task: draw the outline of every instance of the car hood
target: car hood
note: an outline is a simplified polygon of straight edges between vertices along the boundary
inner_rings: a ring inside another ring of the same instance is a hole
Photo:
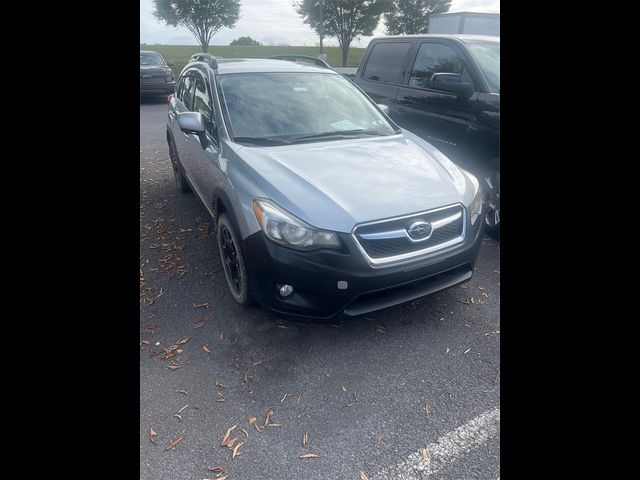
[[[165,74],[165,72],[171,67],[159,65],[140,65],[140,73],[159,74]]]
[[[243,147],[236,150],[245,167],[264,192],[277,204],[313,227],[341,232],[350,232],[356,224],[376,220],[414,213],[460,202],[468,205],[472,196],[469,178],[437,150],[414,135],[406,133],[400,135],[332,141],[273,147]]]

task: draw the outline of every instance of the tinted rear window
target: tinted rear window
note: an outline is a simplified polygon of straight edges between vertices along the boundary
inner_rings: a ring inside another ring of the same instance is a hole
[[[407,54],[412,43],[406,42],[394,42],[392,43],[377,43],[373,48],[369,57],[364,75],[366,79],[380,82],[396,84],[400,83],[402,75],[402,69]]]

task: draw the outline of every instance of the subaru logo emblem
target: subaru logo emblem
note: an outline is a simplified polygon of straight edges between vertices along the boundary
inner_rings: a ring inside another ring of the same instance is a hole
[[[432,227],[429,223],[422,221],[417,221],[409,226],[407,229],[407,232],[410,238],[414,240],[424,240],[430,237],[432,231]]]

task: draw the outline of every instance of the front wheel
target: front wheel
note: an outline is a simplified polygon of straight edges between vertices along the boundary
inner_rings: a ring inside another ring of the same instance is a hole
[[[217,240],[220,256],[228,287],[232,295],[237,303],[244,306],[255,304],[254,300],[249,290],[248,276],[244,257],[238,237],[234,228],[227,215],[223,213],[220,216],[217,223]]]
[[[500,173],[497,171],[493,171],[485,179],[488,186],[488,209],[485,218],[485,231],[488,235],[497,240],[500,240]]]

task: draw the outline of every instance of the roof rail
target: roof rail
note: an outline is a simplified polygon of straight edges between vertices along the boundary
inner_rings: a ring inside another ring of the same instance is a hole
[[[199,61],[206,63],[215,70],[218,70],[217,57],[207,53],[200,52],[192,55],[189,60],[188,63]]]
[[[332,67],[327,63],[321,59],[305,55],[289,54],[291,55],[276,55],[269,57],[272,59],[294,61],[296,63],[297,59],[306,60],[307,62],[311,62],[318,66],[331,69]]]

